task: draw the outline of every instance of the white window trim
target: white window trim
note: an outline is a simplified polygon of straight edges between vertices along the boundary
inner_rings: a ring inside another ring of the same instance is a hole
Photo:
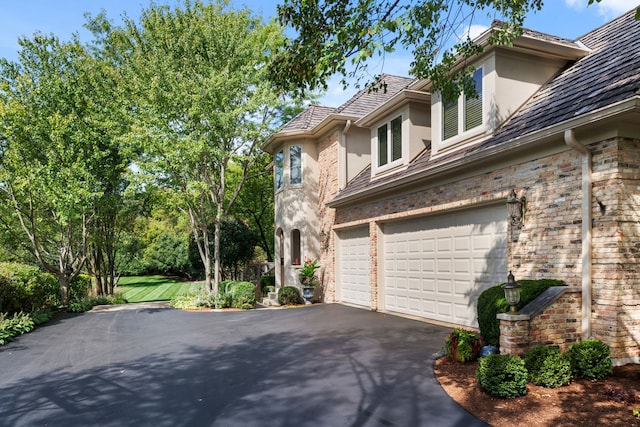
[[[372,159],[371,163],[373,176],[397,169],[403,166],[407,163],[407,159],[409,152],[409,128],[410,124],[408,107],[387,116],[384,121],[381,121],[371,128],[372,144]],[[392,159],[391,122],[397,118],[401,118],[401,148],[402,152],[400,158],[393,161],[389,161],[384,165],[379,166],[378,141],[378,129],[387,124],[387,153],[388,159]]]
[[[434,94],[434,103],[435,109],[432,109],[434,139],[438,141],[437,147],[437,152],[456,146],[468,141],[474,140],[486,133],[487,127],[487,112],[488,110],[487,101],[489,97],[487,93],[487,84],[485,71],[485,67],[482,65],[476,68],[482,71],[482,124],[465,131],[464,126],[465,97],[462,93],[458,98],[458,135],[444,139],[444,125],[443,121],[444,107],[444,101],[439,93]]]

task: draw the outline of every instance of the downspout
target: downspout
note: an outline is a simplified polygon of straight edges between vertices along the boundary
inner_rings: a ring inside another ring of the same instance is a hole
[[[592,195],[592,155],[589,149],[576,139],[574,129],[567,129],[564,133],[564,139],[566,144],[571,148],[577,151],[582,156],[582,251],[581,255],[582,265],[582,338],[586,339],[591,337],[591,313],[592,295],[591,291],[592,275],[592,211],[591,207]]]

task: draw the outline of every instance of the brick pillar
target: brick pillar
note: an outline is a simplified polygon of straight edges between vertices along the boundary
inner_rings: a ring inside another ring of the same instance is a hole
[[[499,345],[501,354],[522,355],[526,353],[530,345],[531,336],[530,331],[530,323],[531,319],[530,315],[502,313],[497,315],[500,322],[500,341]]]

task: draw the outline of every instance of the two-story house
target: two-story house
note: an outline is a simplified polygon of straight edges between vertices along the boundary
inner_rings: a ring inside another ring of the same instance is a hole
[[[338,109],[311,106],[270,138],[263,148],[274,155],[275,176],[277,285],[297,285],[297,270],[306,257],[321,260],[321,298],[328,301],[470,327],[477,325],[475,304],[479,294],[488,287],[505,281],[509,270],[519,279],[558,278],[580,290],[579,336],[600,338],[610,346],[615,362],[640,361],[640,69],[640,26],[632,11],[574,41],[527,30],[509,47],[488,46],[475,60],[474,80],[478,97],[462,95],[453,102],[444,102],[429,81],[382,75],[386,91],[362,91]],[[506,201],[517,208],[510,217]],[[476,41],[486,45],[487,32]]]

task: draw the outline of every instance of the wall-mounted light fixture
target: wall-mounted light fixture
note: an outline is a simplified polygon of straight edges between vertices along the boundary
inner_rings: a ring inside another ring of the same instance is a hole
[[[525,207],[526,200],[524,196],[519,198],[513,189],[506,202],[507,206],[508,217],[511,225],[518,226],[522,225],[524,221]]]

